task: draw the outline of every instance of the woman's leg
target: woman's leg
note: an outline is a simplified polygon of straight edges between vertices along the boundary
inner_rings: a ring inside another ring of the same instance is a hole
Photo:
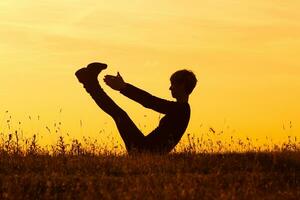
[[[114,102],[103,90],[100,86],[99,84],[96,86],[94,85],[92,90],[89,89],[88,92],[99,107],[113,118],[115,122],[119,132],[125,144],[127,151],[129,152],[134,149],[138,149],[143,146],[144,145],[142,145],[145,139],[145,137],[130,118],[127,113]]]
[[[126,148],[129,153],[136,150],[139,151],[143,146],[144,140],[145,142],[145,137],[130,118],[127,113],[114,102],[104,91],[99,84],[98,80],[93,78],[88,81],[81,81],[85,78],[82,77],[89,77],[96,75],[92,71],[86,68],[84,68],[75,73],[81,83],[83,83],[85,88],[99,107],[113,118],[117,126],[119,132],[125,144]]]

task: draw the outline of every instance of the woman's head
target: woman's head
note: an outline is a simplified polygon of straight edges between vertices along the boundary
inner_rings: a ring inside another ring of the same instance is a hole
[[[171,90],[173,95],[173,88],[182,88],[182,89],[187,95],[191,94],[196,85],[197,81],[195,74],[192,71],[184,69],[183,70],[179,70],[172,74],[170,80],[171,81],[171,85],[170,90]]]

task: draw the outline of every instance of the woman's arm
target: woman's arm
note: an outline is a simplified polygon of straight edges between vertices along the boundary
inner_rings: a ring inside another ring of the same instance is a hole
[[[136,87],[132,85],[127,83],[125,87],[120,90],[120,93],[137,102],[144,106],[144,107],[155,110],[155,111],[166,114],[174,109],[176,105],[176,102],[166,100],[152,95],[147,92]]]
[[[105,83],[113,89],[118,91],[122,94],[135,101],[147,108],[152,109],[158,112],[166,114],[174,109],[176,105],[176,102],[163,99],[154,96],[145,91],[138,88],[128,83],[124,82],[124,81],[119,72],[117,76],[107,75],[106,75],[104,79]]]

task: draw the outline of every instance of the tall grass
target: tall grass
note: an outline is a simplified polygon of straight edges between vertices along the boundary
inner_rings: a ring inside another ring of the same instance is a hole
[[[179,144],[169,155],[142,154],[131,156],[127,155],[122,144],[108,146],[97,140],[86,137],[79,139],[66,140],[63,134],[59,135],[55,143],[45,146],[39,145],[39,134],[33,134],[30,138],[25,138],[20,128],[15,129],[11,126],[10,121],[6,121],[7,128],[5,133],[0,130],[0,199],[300,199],[300,144],[297,137],[287,137],[286,141],[281,144],[273,144],[271,140],[262,146],[257,146],[250,138],[242,139],[231,137],[229,141],[219,140],[212,128],[210,137],[199,136],[199,138],[191,134],[187,134],[187,142]]]

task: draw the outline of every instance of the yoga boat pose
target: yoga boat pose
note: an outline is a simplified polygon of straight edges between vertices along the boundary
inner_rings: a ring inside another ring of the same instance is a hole
[[[171,84],[170,88],[172,95],[177,101],[171,101],[159,98],[152,95],[130,84],[125,82],[119,73],[115,76],[107,75],[104,78],[104,82],[113,89],[118,91],[127,97],[139,103],[145,107],[166,115],[159,121],[159,126],[146,136],[140,131],[124,110],[117,105],[103,90],[100,85],[97,78],[99,74],[102,70],[107,68],[107,65],[102,63],[90,63],[87,67],[79,69],[75,74],[79,81],[101,109],[112,117],[116,124],[118,130],[125,144],[127,150],[129,154],[137,152],[146,152],[164,154],[168,153],[178,144],[188,125],[190,117],[190,107],[188,103],[189,96],[196,85],[197,80],[193,72],[186,70],[180,70],[175,72],[170,78]]]

